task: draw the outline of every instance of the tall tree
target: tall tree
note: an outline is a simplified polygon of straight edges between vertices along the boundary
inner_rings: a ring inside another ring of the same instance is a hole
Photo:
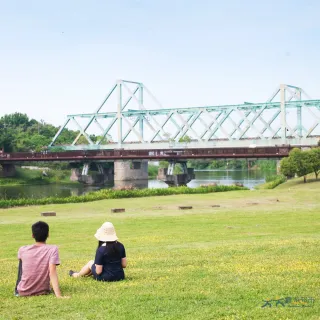
[[[297,148],[295,148],[290,152],[289,156],[290,160],[289,160],[292,164],[296,173],[299,177],[303,176],[304,178],[304,183],[306,183],[307,179],[307,174],[311,173],[313,171],[312,168],[310,159],[307,153],[308,152],[304,152]]]
[[[6,152],[10,152],[14,150],[14,129],[10,127],[3,125],[5,124],[0,124],[0,149],[2,149]]]
[[[280,163],[280,171],[285,177],[290,178],[294,177],[295,173],[296,173],[295,170],[294,166],[292,162],[292,159],[288,158],[283,158]]]
[[[18,113],[13,113],[15,114],[11,114],[3,116],[0,121],[10,127],[16,128],[14,127],[22,126],[27,127],[29,123],[29,119],[27,115],[26,114]]]
[[[34,119],[30,120],[26,114],[16,113],[2,116],[0,119],[0,149],[4,149],[5,152],[22,151],[39,151],[48,145],[58,130],[58,128],[46,123],[42,120],[39,122]],[[59,137],[56,144],[71,144],[77,135],[76,131],[65,129]]]
[[[309,150],[306,152],[309,158],[310,164],[314,173],[315,173],[316,179],[318,179],[318,175],[320,171],[320,148],[314,148],[310,150]]]

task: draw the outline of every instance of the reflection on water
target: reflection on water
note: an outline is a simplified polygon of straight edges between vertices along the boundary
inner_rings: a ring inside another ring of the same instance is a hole
[[[98,190],[102,188],[110,188],[114,187],[121,188],[129,185],[138,188],[166,188],[168,187],[164,182],[153,179],[152,180],[128,181],[116,181],[105,186],[85,186],[80,184],[70,185],[53,184],[49,185],[40,185],[0,187],[0,199],[31,198],[40,198],[52,196],[55,197],[64,197],[81,195],[89,192]],[[196,187],[202,184],[217,183],[217,184],[230,185],[237,182],[242,184],[247,187],[252,188],[256,185],[264,182],[266,176],[275,174],[275,171],[259,171],[237,170],[204,170],[195,172],[196,179],[192,181],[187,185],[190,187]]]
[[[148,188],[149,184],[148,185],[149,180],[137,180],[135,181],[114,181],[114,188],[119,189],[127,187],[137,188],[139,189]]]
[[[273,171],[267,171],[249,170],[251,171],[245,170],[204,170],[202,171],[195,171],[196,179],[192,181],[187,185],[190,187],[196,187],[202,184],[207,184],[211,182],[216,182],[217,184],[230,185],[236,183],[241,183],[245,186],[249,188],[253,188],[254,186],[265,182],[265,177],[269,175],[273,175],[277,173]]]

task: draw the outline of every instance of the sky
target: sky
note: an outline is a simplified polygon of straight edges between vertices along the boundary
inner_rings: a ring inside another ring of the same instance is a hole
[[[319,54],[320,50],[320,0],[270,0],[266,1],[232,0],[219,1],[211,0],[119,0],[115,1],[103,0],[84,1],[80,0],[57,0],[53,1],[33,0],[0,0],[0,115],[16,112],[26,113],[30,117],[60,126],[68,114],[94,112],[118,78],[143,82],[166,108],[185,107],[266,101],[281,82],[301,87],[313,98],[320,98],[319,82],[320,68]]]

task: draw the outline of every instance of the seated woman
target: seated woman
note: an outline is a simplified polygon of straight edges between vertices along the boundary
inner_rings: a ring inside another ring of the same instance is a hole
[[[127,264],[125,249],[122,243],[118,242],[118,240],[114,226],[111,222],[105,222],[96,232],[95,236],[98,241],[98,247],[96,251],[95,259],[88,262],[79,272],[75,272],[72,270],[69,271],[69,276],[77,278],[77,277],[93,275],[93,278],[99,281],[118,281],[124,279],[125,275],[123,269],[126,268]]]

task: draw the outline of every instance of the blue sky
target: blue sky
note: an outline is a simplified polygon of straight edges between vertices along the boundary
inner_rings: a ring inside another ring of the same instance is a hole
[[[0,0],[0,116],[14,112],[23,112],[34,118],[58,125],[63,122],[67,114],[93,112],[118,78],[143,82],[167,108],[238,103],[245,101],[264,102],[281,82],[301,86],[314,98],[320,98],[319,82],[320,66],[319,58],[320,48],[320,1],[315,0],[221,1],[144,0],[46,1]]]

